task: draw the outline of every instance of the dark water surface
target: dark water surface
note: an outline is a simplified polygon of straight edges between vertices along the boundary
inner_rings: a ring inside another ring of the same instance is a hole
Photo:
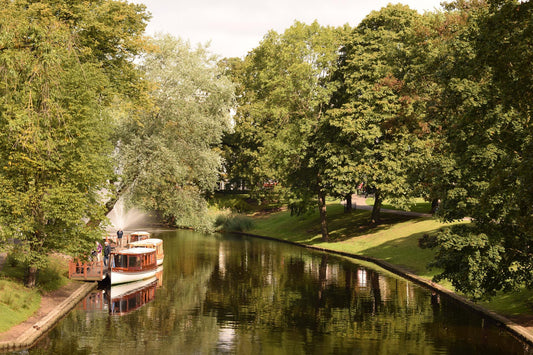
[[[159,232],[153,236],[164,239],[165,259],[162,281],[147,283],[135,292],[117,298],[117,289],[95,292],[81,303],[28,353],[33,354],[338,354],[525,354],[527,349],[507,332],[491,324],[476,314],[443,298],[439,299],[429,291],[370,265],[281,243],[237,236],[215,236],[186,231]]]

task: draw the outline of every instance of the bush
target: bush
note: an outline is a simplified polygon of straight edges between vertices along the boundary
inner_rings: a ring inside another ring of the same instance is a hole
[[[242,232],[251,229],[253,226],[253,220],[247,216],[228,214],[230,215],[221,215],[223,214],[217,216],[215,223],[216,229],[220,231],[237,231]]]

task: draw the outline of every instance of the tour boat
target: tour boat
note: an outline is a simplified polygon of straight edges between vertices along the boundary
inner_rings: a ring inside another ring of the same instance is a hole
[[[111,254],[110,261],[110,268],[109,273],[111,285],[120,284],[149,278],[155,276],[157,271],[157,264],[156,249],[140,247],[120,250]]]
[[[132,248],[140,248],[138,247],[152,248],[156,249],[157,266],[158,265],[159,266],[163,264],[164,256],[163,244],[163,240],[155,238],[149,238],[147,239],[146,239],[129,243],[129,247]]]
[[[110,287],[109,312],[114,315],[123,315],[133,311],[152,301],[155,297],[155,293],[158,281],[155,276],[148,279]]]
[[[143,240],[150,238],[150,233],[145,231],[137,231],[129,234],[129,242],[133,242]]]

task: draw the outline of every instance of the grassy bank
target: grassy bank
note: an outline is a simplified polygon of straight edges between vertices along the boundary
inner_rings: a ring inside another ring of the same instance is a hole
[[[50,256],[48,267],[40,271],[37,284],[35,288],[30,289],[24,286],[25,268],[8,257],[0,272],[0,315],[0,333],[8,330],[13,326],[18,324],[24,321],[30,317],[39,309],[41,301],[41,294],[53,291],[64,285],[69,281],[67,277],[67,266],[65,260],[58,256]]]
[[[262,235],[307,245],[311,245],[327,249],[367,256],[379,259],[401,267],[427,279],[431,278],[440,271],[426,267],[434,258],[434,250],[422,249],[418,246],[418,240],[425,234],[436,233],[439,229],[452,225],[439,222],[432,218],[416,218],[401,216],[393,214],[383,214],[383,223],[377,227],[371,227],[367,224],[370,217],[370,211],[357,210],[345,215],[343,205],[328,205],[328,227],[330,234],[330,242],[321,242],[319,213],[295,217],[291,217],[287,211],[255,216],[253,229],[246,231],[253,234]],[[533,292],[528,290],[507,294],[502,294],[480,304],[487,308],[519,321],[533,316]],[[440,283],[449,289],[453,289],[449,282]]]
[[[356,210],[349,214],[344,213],[343,205],[329,205],[328,210],[328,227],[330,234],[330,242],[322,242],[321,238],[319,218],[318,214],[311,214],[303,216],[291,217],[289,212],[281,212],[255,218],[254,226],[249,232],[255,234],[268,236],[303,244],[312,245],[333,250],[368,256],[384,260],[414,272],[421,276],[431,278],[437,270],[428,270],[427,265],[434,257],[434,251],[427,249],[418,248],[418,239],[424,235],[433,233],[448,225],[429,218],[415,218],[386,213],[382,214],[382,223],[377,227],[368,226],[371,211]]]

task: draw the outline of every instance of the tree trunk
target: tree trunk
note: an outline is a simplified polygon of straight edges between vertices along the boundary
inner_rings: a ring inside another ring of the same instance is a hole
[[[37,275],[37,268],[35,267],[29,266],[27,272],[28,272],[26,282],[26,286],[30,288],[31,288],[35,287],[36,283]]]
[[[380,211],[382,202],[380,193],[377,189],[374,194],[374,205],[372,210],[371,219],[371,223],[376,225],[380,223]]]
[[[326,195],[321,190],[318,194],[319,210],[320,214],[321,226],[322,241],[327,242],[329,241],[328,229],[327,228],[327,218],[326,199]]]
[[[437,199],[433,199],[431,203],[431,214],[435,214],[435,212],[436,212],[439,205],[439,200]]]
[[[351,213],[352,211],[352,193],[346,195],[345,213]]]

